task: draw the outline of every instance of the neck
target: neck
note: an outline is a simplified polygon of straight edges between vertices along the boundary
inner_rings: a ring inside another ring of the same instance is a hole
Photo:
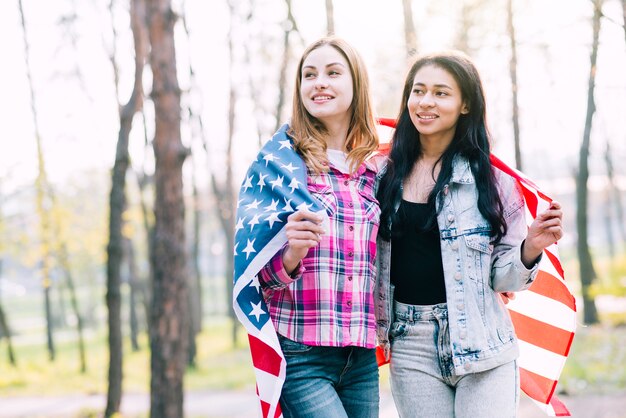
[[[343,151],[346,151],[346,141],[348,133],[348,128],[349,124],[347,120],[342,120],[338,121],[324,121],[324,125],[328,133],[326,140],[327,149],[331,149]]]
[[[422,153],[421,159],[428,161],[435,161],[439,159],[443,154],[446,150],[452,141],[454,135],[436,136],[428,135],[430,136],[420,135],[420,141],[421,145]]]

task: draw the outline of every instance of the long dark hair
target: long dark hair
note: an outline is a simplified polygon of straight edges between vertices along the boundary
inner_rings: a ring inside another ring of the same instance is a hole
[[[422,56],[412,65],[405,81],[400,111],[396,121],[396,129],[391,142],[391,149],[386,172],[381,181],[377,196],[381,206],[381,226],[379,232],[384,239],[389,240],[391,236],[390,226],[392,221],[396,222],[395,204],[401,197],[401,186],[404,179],[409,175],[414,164],[422,154],[422,150],[418,132],[411,120],[407,104],[413,85],[416,73],[424,66],[433,66],[443,69],[453,77],[460,88],[463,101],[469,113],[460,115],[452,141],[440,158],[441,168],[435,185],[428,198],[427,204],[432,208],[432,214],[426,225],[431,227],[436,220],[436,214],[441,210],[442,200],[439,207],[435,208],[436,197],[450,181],[453,169],[453,158],[458,155],[468,160],[475,179],[478,195],[478,209],[490,225],[492,242],[497,243],[506,233],[507,228],[503,212],[503,205],[499,195],[494,174],[490,162],[490,137],[486,122],[485,97],[479,74],[472,62],[461,53],[450,52]]]

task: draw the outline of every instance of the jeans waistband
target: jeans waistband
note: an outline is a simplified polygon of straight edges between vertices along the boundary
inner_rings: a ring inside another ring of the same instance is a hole
[[[415,305],[405,304],[394,300],[394,310],[395,318],[407,321],[421,321],[437,319],[447,319],[448,314],[447,311],[447,304],[443,303],[431,305]]]

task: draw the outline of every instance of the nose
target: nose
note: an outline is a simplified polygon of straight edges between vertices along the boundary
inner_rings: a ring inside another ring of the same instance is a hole
[[[328,87],[328,82],[327,78],[323,75],[320,75],[316,78],[315,83],[315,88],[318,89],[324,89]]]
[[[420,102],[419,103],[421,107],[430,107],[434,106],[434,99],[433,95],[429,92],[426,92],[421,98]]]

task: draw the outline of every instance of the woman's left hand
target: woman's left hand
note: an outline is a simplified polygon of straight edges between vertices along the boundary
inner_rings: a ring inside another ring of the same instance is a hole
[[[539,214],[532,223],[530,227],[522,248],[522,261],[527,267],[532,266],[544,249],[557,241],[563,236],[562,223],[562,218],[563,214],[561,208],[561,204],[553,200],[547,210]]]

